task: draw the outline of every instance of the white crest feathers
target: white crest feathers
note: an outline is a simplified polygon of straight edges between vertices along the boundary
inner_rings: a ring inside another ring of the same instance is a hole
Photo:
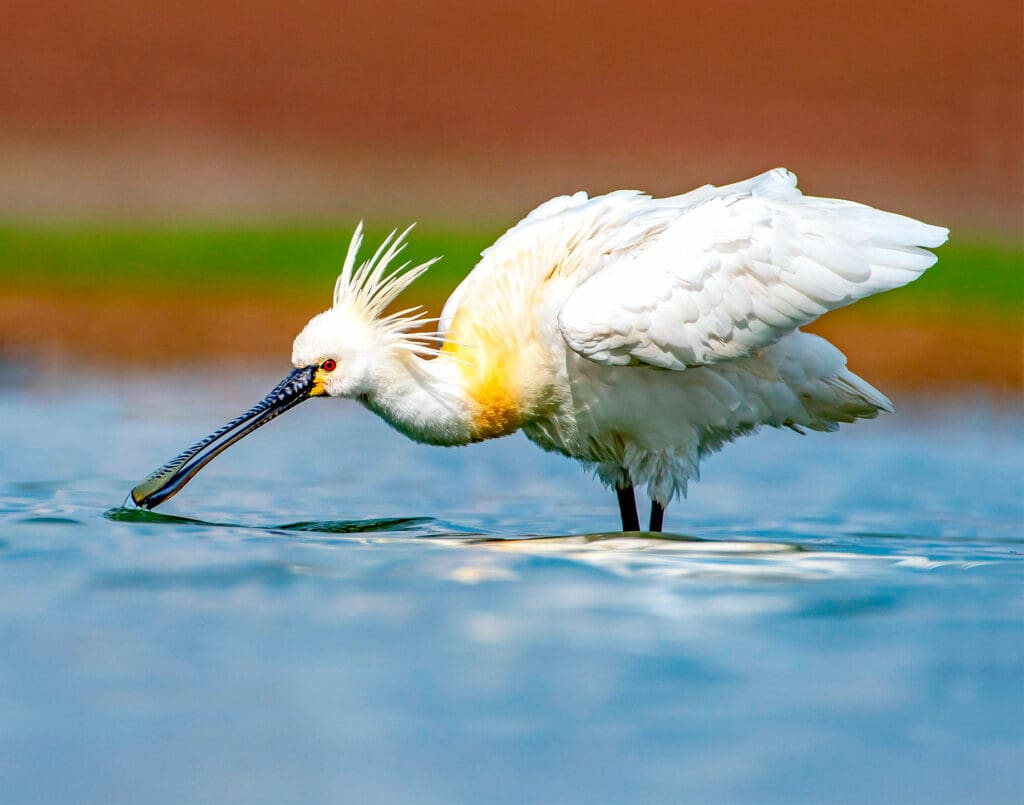
[[[385,311],[410,285],[438,261],[439,257],[411,267],[409,261],[389,270],[391,264],[405,248],[408,234],[416,224],[411,225],[400,233],[395,229],[387,236],[370,259],[356,267],[356,260],[363,241],[363,223],[361,220],[353,233],[341,272],[336,281],[333,298],[333,308],[348,308],[360,314],[380,328],[383,333],[394,338],[396,346],[421,355],[437,355],[438,332],[411,332],[416,328],[439,321],[435,318],[427,318],[425,309],[418,305],[385,316]]]

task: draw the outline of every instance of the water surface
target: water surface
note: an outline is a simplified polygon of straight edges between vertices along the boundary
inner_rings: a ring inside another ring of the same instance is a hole
[[[0,379],[0,770],[4,802],[869,802],[1013,802],[1024,794],[1024,449],[1019,406],[996,408],[983,397],[942,400],[895,396],[901,413],[825,435],[764,432],[708,460],[689,500],[668,509],[669,538],[615,536],[615,498],[567,460],[542,453],[520,436],[459,450],[415,446],[352,404],[312,400],[226,452],[156,515],[118,508],[130,487],[149,471],[262,396],[277,378],[241,369],[138,377],[4,371]]]

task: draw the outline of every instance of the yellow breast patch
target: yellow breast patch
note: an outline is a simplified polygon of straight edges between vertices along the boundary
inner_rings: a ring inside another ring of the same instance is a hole
[[[466,383],[466,389],[473,404],[472,439],[481,440],[510,434],[521,426],[521,397],[518,379],[518,350],[516,337],[497,332],[497,327],[489,326],[481,316],[459,311],[442,351],[456,359]]]

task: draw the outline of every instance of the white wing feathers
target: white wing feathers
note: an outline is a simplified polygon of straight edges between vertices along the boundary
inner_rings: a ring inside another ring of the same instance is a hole
[[[678,217],[651,237],[609,254],[604,266],[572,292],[559,311],[558,325],[569,347],[589,360],[608,365],[643,364],[669,369],[712,364],[748,355],[825,313],[865,297],[907,284],[936,262],[936,256],[920,247],[936,247],[945,242],[948,230],[852,202],[801,196],[792,173],[779,169],[725,188],[703,187],[681,196],[648,202],[656,209],[677,208]],[[577,197],[562,197],[560,208],[573,207]]]

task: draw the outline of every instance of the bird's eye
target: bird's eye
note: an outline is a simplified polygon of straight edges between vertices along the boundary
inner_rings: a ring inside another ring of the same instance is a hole
[[[325,359],[321,365],[322,369],[327,372],[331,372],[335,370],[337,365],[335,360],[331,359]]]

